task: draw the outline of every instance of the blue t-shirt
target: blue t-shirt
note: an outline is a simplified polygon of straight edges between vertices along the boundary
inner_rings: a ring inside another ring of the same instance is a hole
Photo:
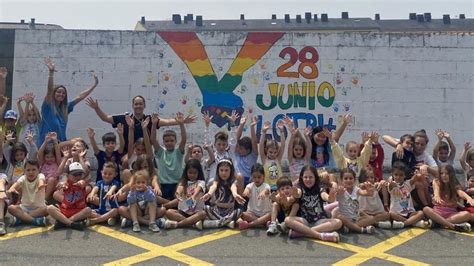
[[[245,156],[241,156],[237,153],[235,153],[235,163],[236,173],[240,173],[243,175],[245,183],[249,183],[251,175],[251,169],[256,162],[257,162],[258,156],[258,155],[252,152],[249,153],[249,154]]]
[[[100,214],[104,214],[114,208],[118,208],[118,204],[116,200],[104,200],[105,195],[109,192],[110,188],[115,185],[117,187],[117,191],[120,187],[120,182],[115,181],[114,179],[111,183],[107,184],[102,180],[96,183],[96,185],[99,189],[98,195],[99,199],[99,208],[95,210]]]
[[[151,188],[152,187],[146,187],[148,188],[144,191],[138,191],[134,190],[130,191],[127,197],[127,203],[130,205],[136,203],[137,203],[140,208],[141,209],[145,209],[148,202],[156,202],[156,198],[154,193]]]
[[[45,137],[48,132],[57,132],[57,137],[59,141],[66,141],[67,139],[66,134],[67,120],[65,120],[62,114],[54,104],[54,101],[48,103],[44,100],[41,109],[41,121],[39,131],[39,136],[37,140],[37,146],[40,147],[43,142]],[[67,112],[68,114],[72,112],[75,105],[74,101],[70,101],[67,106]]]
[[[118,167],[120,163],[121,155],[118,151],[114,151],[110,157],[108,157],[105,151],[100,150],[97,154],[95,154],[96,157],[98,162],[98,166],[97,173],[96,182],[101,181],[102,179],[102,174],[101,172],[105,163],[109,161],[113,162],[117,164],[117,175],[114,179],[114,180],[119,182],[120,185],[120,171]]]

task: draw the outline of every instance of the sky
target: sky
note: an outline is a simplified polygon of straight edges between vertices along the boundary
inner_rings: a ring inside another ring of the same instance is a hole
[[[419,13],[432,12],[432,18],[442,18],[442,14],[450,14],[452,18],[457,18],[459,14],[465,14],[467,18],[473,18],[474,10],[474,0],[334,0],[196,0],[124,0],[120,1],[104,0],[81,0],[42,1],[38,0],[0,0],[0,22],[19,22],[22,18],[29,22],[31,18],[35,18],[37,23],[56,24],[68,29],[132,30],[143,15],[148,20],[171,20],[172,14],[187,14],[202,15],[204,20],[209,19],[239,19],[241,13],[250,19],[270,19],[272,14],[276,14],[278,18],[283,18],[284,14],[289,14],[293,19],[298,13],[304,17],[304,12],[310,12],[319,14],[326,13],[331,17],[340,18],[341,12],[348,11],[350,17],[366,17],[373,18],[375,13],[379,13],[382,19],[408,19],[409,13]]]

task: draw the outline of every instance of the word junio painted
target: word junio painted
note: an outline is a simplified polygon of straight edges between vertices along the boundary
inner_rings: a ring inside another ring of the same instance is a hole
[[[269,104],[265,106],[263,99],[263,94],[256,94],[256,103],[259,108],[263,110],[269,110],[273,109],[277,106],[283,110],[286,110],[290,108],[307,108],[310,110],[315,110],[315,97],[320,105],[327,108],[333,104],[335,97],[335,89],[331,84],[325,81],[320,84],[317,90],[317,95],[316,92],[316,81],[301,82],[301,91],[298,81],[291,84],[287,84],[286,89],[288,95],[286,101],[284,100],[285,84],[273,83],[268,84],[268,87],[271,99]]]

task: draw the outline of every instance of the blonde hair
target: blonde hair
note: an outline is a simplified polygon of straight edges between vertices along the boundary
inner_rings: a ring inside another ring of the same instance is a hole
[[[149,174],[147,170],[138,170],[140,171],[136,171],[133,175],[130,182],[132,183],[130,184],[135,184],[137,180],[144,180],[148,183],[150,183],[149,178]]]

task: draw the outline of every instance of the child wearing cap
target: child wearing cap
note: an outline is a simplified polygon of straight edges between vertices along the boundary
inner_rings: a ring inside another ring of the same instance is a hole
[[[19,122],[18,121],[18,117],[17,113],[13,110],[9,110],[5,112],[4,117],[0,116],[0,122],[2,129],[3,132],[8,133],[6,132],[10,132],[12,133],[12,137],[17,141],[21,130],[21,126]],[[5,106],[1,105],[3,106],[0,106],[0,110],[3,113]],[[5,104],[6,106],[6,101]]]
[[[84,220],[91,216],[91,209],[86,204],[86,198],[87,194],[85,189],[87,182],[83,180],[84,170],[82,166],[79,162],[72,162],[68,168],[66,182],[60,184],[61,189],[63,190],[64,196],[59,208],[53,205],[47,207],[48,212],[56,221],[54,228],[56,230],[64,227],[68,227],[79,230],[83,230],[85,225]]]

